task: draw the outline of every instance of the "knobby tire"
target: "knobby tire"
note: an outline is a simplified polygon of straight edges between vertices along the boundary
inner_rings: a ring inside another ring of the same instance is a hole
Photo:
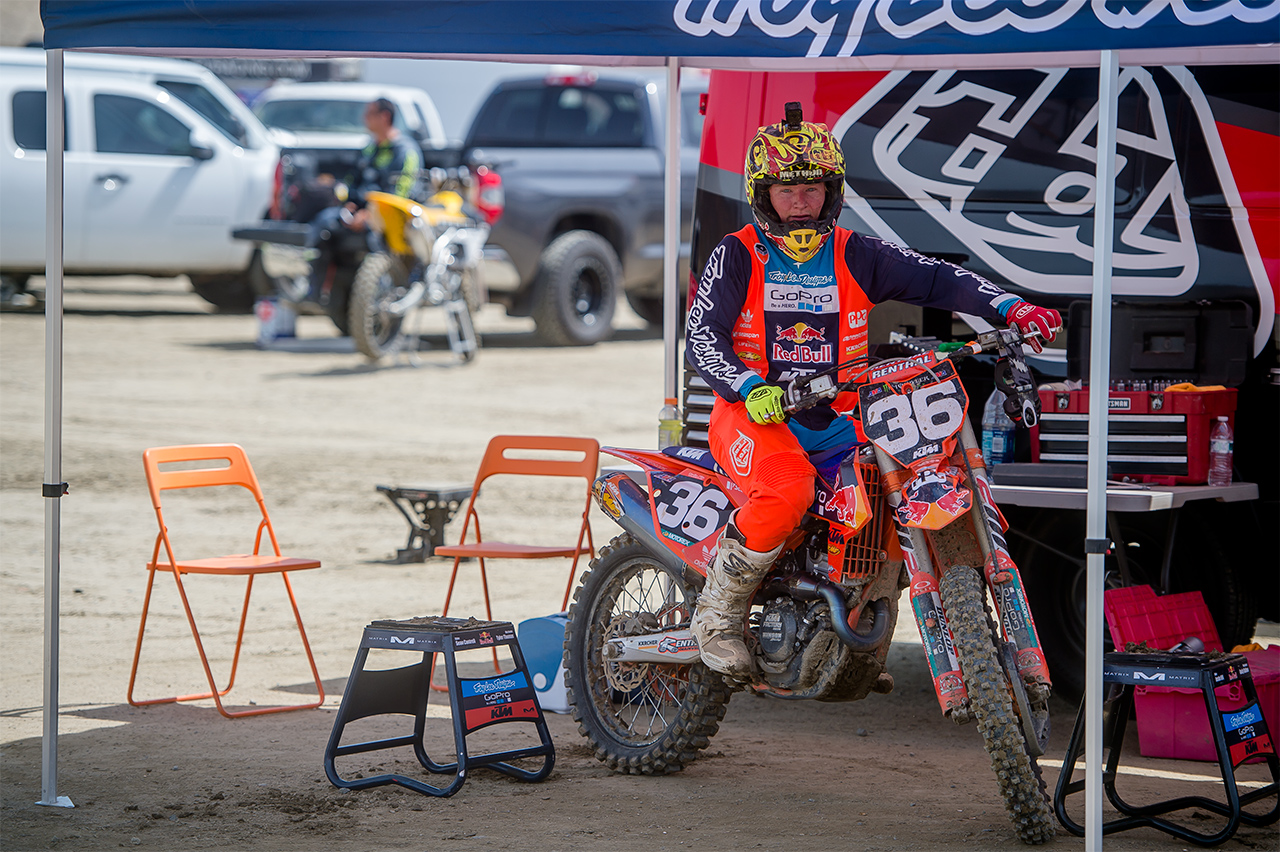
[[[717,730],[733,691],[725,679],[702,664],[610,663],[602,656],[609,629],[625,614],[653,613],[663,628],[688,623],[697,594],[664,570],[631,535],[621,534],[601,550],[575,592],[566,630],[565,651],[566,682],[572,713],[581,734],[591,742],[596,757],[612,769],[627,774],[660,775],[679,771],[699,756]],[[632,666],[627,674],[640,684],[626,693],[611,687],[606,666]],[[661,593],[664,582],[672,590],[665,598]]]
[[[946,571],[940,584],[940,592],[953,635],[972,710],[991,762],[1005,806],[1021,840],[1028,844],[1041,844],[1053,839],[1055,832],[1054,819],[1035,760],[1029,755],[1019,720],[1015,711],[1005,673],[997,655],[991,625],[987,614],[984,583],[976,570],[962,565]]]

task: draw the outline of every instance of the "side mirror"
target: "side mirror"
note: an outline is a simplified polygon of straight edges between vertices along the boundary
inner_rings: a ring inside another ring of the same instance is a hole
[[[188,155],[197,160],[204,161],[211,160],[214,156],[214,149],[208,145],[193,133],[189,139],[189,144]]]

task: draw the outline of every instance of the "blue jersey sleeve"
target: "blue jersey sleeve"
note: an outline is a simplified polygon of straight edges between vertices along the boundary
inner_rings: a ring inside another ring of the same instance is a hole
[[[737,402],[746,388],[760,380],[758,374],[748,368],[733,350],[732,332],[744,308],[752,267],[748,250],[737,237],[726,236],[713,251],[702,274],[695,297],[689,308],[686,331],[686,360],[708,383],[717,395],[730,402]]]
[[[870,300],[877,304],[889,300],[965,313],[995,320],[1003,320],[1003,309],[1018,298],[983,277],[950,263],[925,256],[892,243],[854,233],[846,244],[845,258],[848,267]]]

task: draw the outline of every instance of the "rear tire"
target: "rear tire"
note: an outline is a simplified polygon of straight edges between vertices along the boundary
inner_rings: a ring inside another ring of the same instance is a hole
[[[539,338],[552,345],[590,345],[610,337],[621,277],[621,265],[611,245],[597,233],[576,229],[560,235],[544,250],[534,288],[536,302],[532,312]]]
[[[643,546],[624,533],[602,549],[579,585],[569,615],[565,641],[566,683],[573,715],[581,732],[591,743],[596,757],[612,769],[627,774],[663,775],[681,770],[708,746],[726,710],[732,691],[726,680],[700,662],[687,665],[607,662],[602,652],[608,637],[689,623],[697,594],[659,565]],[[649,627],[636,628],[635,618],[642,617]]]
[[[387,313],[386,305],[404,296],[409,288],[408,272],[398,258],[383,252],[367,254],[359,267],[352,285],[348,317],[350,333],[357,350],[374,361],[400,350],[404,344],[403,315],[395,316]]]
[[[995,648],[992,627],[987,615],[984,584],[977,571],[967,566],[957,566],[947,571],[940,584],[940,593],[953,635],[972,710],[992,765],[1005,806],[1021,840],[1028,844],[1042,844],[1055,836],[1054,818],[1034,759],[1030,756],[1020,721],[1014,709],[1008,682]]]
[[[244,272],[212,274],[192,274],[188,276],[195,293],[224,313],[252,314],[256,298],[274,295],[274,287],[262,266],[260,253],[255,249],[248,266]]]

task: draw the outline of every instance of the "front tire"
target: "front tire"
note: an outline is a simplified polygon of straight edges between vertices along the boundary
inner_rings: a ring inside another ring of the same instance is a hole
[[[221,312],[244,314],[253,312],[256,298],[274,295],[274,286],[262,266],[260,251],[255,249],[247,269],[242,272],[211,274],[192,274],[188,276],[194,292]]]
[[[602,649],[612,636],[647,632],[689,623],[697,594],[659,565],[642,545],[625,533],[602,549],[579,585],[569,615],[565,643],[566,682],[574,719],[579,723],[579,730],[591,743],[597,758],[614,770],[628,774],[660,775],[679,771],[695,759],[716,732],[732,693],[727,681],[701,663],[683,665],[605,661]]]
[[[575,230],[560,235],[543,251],[539,272],[534,285],[536,302],[532,313],[539,337],[551,345],[590,345],[610,337],[621,277],[621,265],[613,248],[603,237],[591,231]]]
[[[967,566],[957,566],[947,571],[940,584],[940,593],[953,635],[972,711],[996,776],[1005,807],[1022,841],[1029,844],[1041,844],[1053,838],[1055,833],[1053,815],[1034,760],[1029,754],[1026,740],[1012,701],[1006,674],[997,654],[991,625],[987,614],[984,584],[977,571]]]
[[[404,296],[409,288],[408,272],[399,258],[383,252],[367,254],[359,267],[352,285],[348,317],[350,334],[358,351],[374,361],[391,354],[402,348],[404,342],[403,315],[391,315],[386,309],[389,304]]]

